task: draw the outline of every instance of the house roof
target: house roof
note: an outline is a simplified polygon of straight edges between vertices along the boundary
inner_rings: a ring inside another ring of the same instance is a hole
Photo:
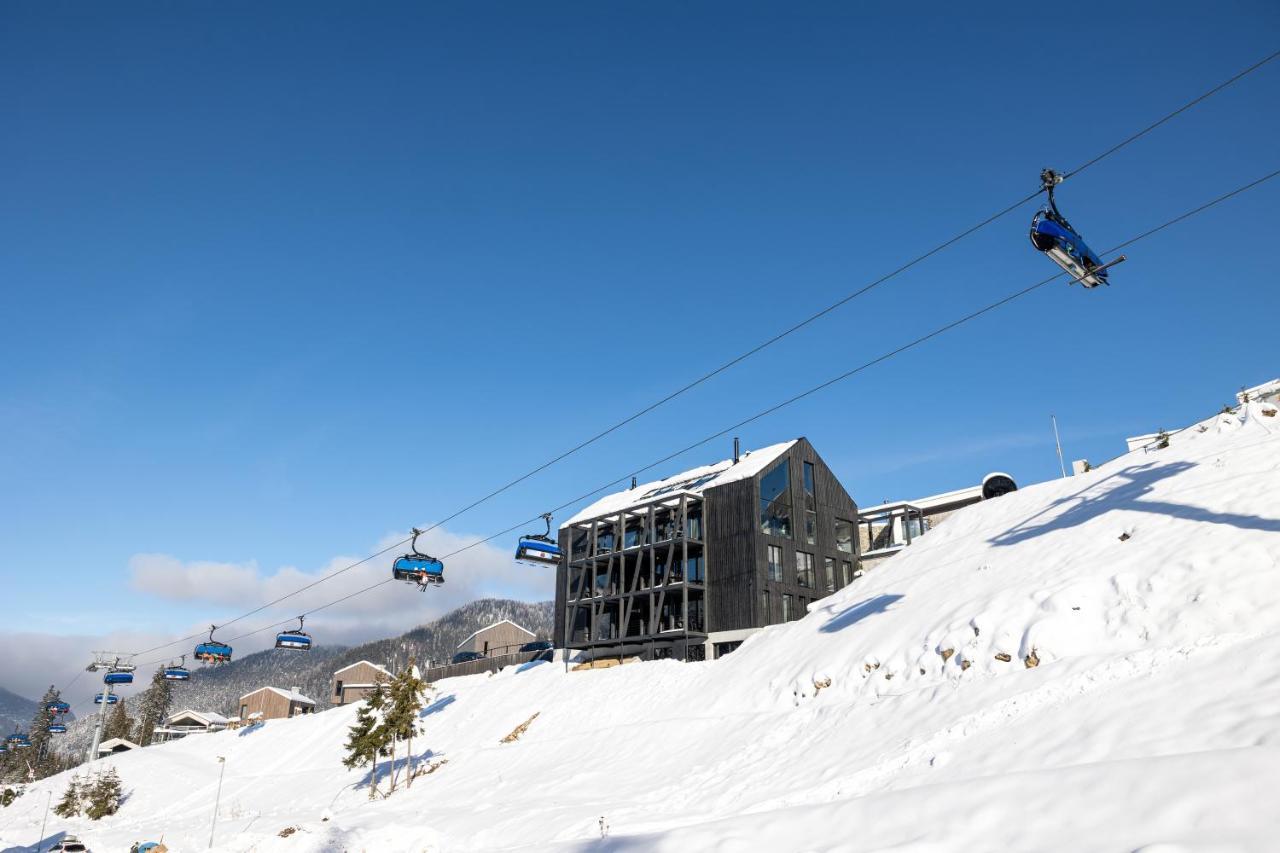
[[[536,634],[508,619],[504,619],[486,626],[478,630],[461,641],[456,648],[459,648],[483,632],[502,624],[509,624],[522,632],[527,634],[532,638],[536,638]]]
[[[342,673],[361,665],[366,665],[375,669],[391,677],[391,673],[384,667],[366,660],[361,660],[335,671],[333,674],[335,678]]]
[[[270,686],[264,686],[240,697],[241,702],[248,697],[265,690],[271,691],[292,701],[296,701],[304,704],[315,705],[314,701],[299,692],[292,690],[287,690]]]
[[[562,525],[561,530],[581,521],[613,514],[671,495],[688,494],[699,496],[707,489],[755,476],[788,451],[798,440],[793,440],[741,453],[738,464],[729,459],[680,472],[663,479],[641,484],[632,489],[628,489],[605,496],[581,510]]]
[[[183,717],[192,717],[201,720],[210,725],[225,725],[230,721],[225,716],[213,712],[201,711],[197,711],[190,709],[185,709],[177,713],[169,715],[165,721],[171,724],[176,720]]]
[[[115,748],[123,746],[127,749],[140,749],[139,745],[126,739],[117,737],[106,740],[99,745],[99,753],[114,750]]]

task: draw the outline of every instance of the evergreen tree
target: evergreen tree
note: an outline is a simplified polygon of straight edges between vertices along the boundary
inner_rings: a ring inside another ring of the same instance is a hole
[[[60,801],[53,809],[54,813],[63,818],[70,818],[79,815],[81,807],[80,800],[81,794],[80,787],[76,779],[72,776]]]
[[[55,720],[55,715],[48,709],[49,705],[60,700],[60,692],[52,684],[42,698],[30,725],[28,733],[31,741],[30,759],[37,778],[44,778],[58,771],[51,769],[58,763],[51,747],[52,736],[49,731],[49,727]]]
[[[406,756],[409,763],[407,784],[412,785],[412,737],[418,733],[418,713],[422,707],[422,695],[426,686],[415,664],[414,659],[410,658],[406,669],[396,676],[390,687],[386,723],[392,737],[392,763],[391,791],[395,790],[397,775],[395,765],[397,744],[403,740],[406,744]]]
[[[118,811],[122,798],[122,787],[118,776],[114,768],[110,768],[95,779],[87,795],[87,805],[85,809],[86,816],[93,820],[98,820],[106,816],[113,815]]]
[[[172,683],[164,678],[164,670],[162,666],[156,670],[149,686],[140,696],[137,725],[135,736],[136,742],[143,747],[153,742],[154,730],[168,717],[172,701]]]
[[[355,726],[350,727],[346,746],[347,754],[342,763],[349,769],[371,765],[369,784],[369,799],[373,799],[376,793],[377,761],[379,755],[386,753],[390,739],[390,732],[385,723],[385,710],[387,705],[386,684],[380,679],[358,709]]]
[[[133,721],[127,714],[126,701],[123,697],[112,708],[104,725],[103,740],[118,738],[129,739],[133,726]]]

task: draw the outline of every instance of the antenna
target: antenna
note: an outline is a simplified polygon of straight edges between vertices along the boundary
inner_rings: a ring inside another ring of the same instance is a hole
[[[1060,468],[1062,478],[1067,478],[1062,448],[1060,440],[1058,427],[1055,415],[1051,414],[1051,418],[1055,438],[1055,442]]]

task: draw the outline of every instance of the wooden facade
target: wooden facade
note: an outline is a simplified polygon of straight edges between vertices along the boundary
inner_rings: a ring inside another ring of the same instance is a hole
[[[743,634],[767,625],[800,618],[809,604],[854,581],[857,571],[856,504],[810,443],[802,438],[753,476],[708,487],[702,494],[678,492],[604,516],[576,522],[560,530],[559,544],[564,555],[557,571],[555,645],[603,656],[679,657],[692,660],[733,650]],[[777,483],[779,464],[786,467],[786,490],[766,506],[762,500],[761,481],[772,474]],[[764,513],[789,513],[790,525],[763,521]]]
[[[481,629],[465,639],[457,646],[456,651],[473,651],[488,655],[517,653],[520,646],[538,639],[534,633],[511,621],[505,619]]]
[[[242,722],[250,722],[256,720],[283,719],[314,712],[316,702],[295,691],[267,686],[241,696],[239,702],[239,715]]]
[[[336,671],[332,677],[330,699],[333,705],[342,705],[363,700],[371,691],[377,680],[390,681],[391,675],[388,669],[363,660]]]

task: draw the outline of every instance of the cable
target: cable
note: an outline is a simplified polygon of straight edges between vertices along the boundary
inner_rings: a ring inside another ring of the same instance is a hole
[[[891,271],[802,320],[652,403],[454,512],[422,529],[423,533],[429,532],[453,520],[629,424],[802,329],[1013,211],[1044,192],[1041,188]],[[1277,51],[1188,102],[1064,175],[1070,178],[1144,136],[1173,118],[1211,97],[1279,56]],[[324,576],[294,591],[224,623],[224,628],[357,567],[410,541],[410,536],[376,553]],[[204,634],[196,634],[136,653],[144,654],[194,639]]]
[[[656,467],[782,409],[948,332],[1063,278],[1064,273],[1058,273],[1012,293],[877,357],[767,408],[685,447],[555,507],[553,512],[566,508],[626,481],[633,475]],[[1280,170],[1276,170],[1213,199],[1100,253],[1102,256],[1111,255],[1279,176]],[[443,556],[443,561],[492,540],[511,533],[539,519],[539,515],[464,546]],[[308,611],[303,615],[310,615],[393,581],[387,579]],[[292,623],[290,619],[240,635],[237,639]]]

